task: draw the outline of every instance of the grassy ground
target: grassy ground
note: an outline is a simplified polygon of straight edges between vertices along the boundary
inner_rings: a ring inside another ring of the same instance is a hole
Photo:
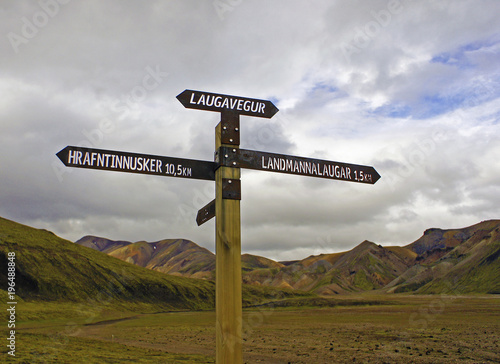
[[[306,301],[301,302],[299,307],[257,307],[244,310],[244,358],[246,363],[437,363],[500,363],[500,299],[493,296],[412,296],[388,295],[351,297],[334,301],[319,307],[308,307]],[[124,362],[147,363],[213,363],[215,350],[215,312],[191,312],[147,313],[147,307],[115,310],[109,307],[80,308],[77,315],[70,315],[71,307],[63,306],[59,317],[56,306],[47,306],[43,314],[36,317],[36,308],[20,304],[17,311],[31,311],[31,318],[18,323],[16,335],[16,363],[119,363]]]

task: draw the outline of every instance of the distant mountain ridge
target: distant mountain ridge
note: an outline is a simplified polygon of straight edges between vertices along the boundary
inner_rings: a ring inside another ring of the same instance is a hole
[[[129,247],[133,248],[130,252],[138,251],[136,258],[151,257],[150,261],[158,260],[158,264],[162,264],[163,255],[153,253],[170,249],[173,259],[182,270],[183,261],[175,258],[197,247],[194,243],[183,240],[163,241],[156,244],[119,242],[98,238],[80,240],[80,245],[61,238],[49,231],[26,226],[0,217],[0,266],[7,267],[9,252],[15,252],[15,293],[19,301],[36,301],[82,303],[92,305],[102,305],[115,304],[132,309],[138,305],[148,310],[205,310],[214,308],[215,300],[215,283],[209,280],[188,278],[163,273],[124,262],[98,250],[112,252]],[[267,302],[271,299],[279,299],[293,297],[312,297],[310,293],[285,291],[267,287],[242,286],[243,305],[252,305]],[[8,269],[1,269],[0,274],[0,297],[7,298]],[[144,260],[135,262],[145,264]],[[198,247],[200,252],[207,251]],[[135,259],[131,254],[130,259]]]
[[[91,236],[86,236],[76,242],[78,244],[84,246],[103,252],[108,253],[118,248],[131,244],[131,242],[123,241],[113,241],[108,239]]]
[[[421,238],[405,246],[393,246],[385,247],[366,240],[348,252],[311,256],[301,260],[285,262],[277,262],[270,259],[248,254],[242,255],[243,282],[254,285],[282,288],[292,288],[323,295],[327,295],[374,290],[390,292],[445,293],[500,293],[500,252],[500,220],[489,220],[462,229],[427,229]],[[214,279],[215,263],[215,255],[191,241],[180,239],[167,239],[152,243],[115,241],[93,236],[86,236],[76,242],[128,262],[165,273],[188,277]]]
[[[207,250],[188,240],[182,239],[167,239],[156,242],[149,243],[144,241],[134,243],[121,241],[114,241],[99,237],[91,236],[85,236],[75,243],[89,247],[130,263],[165,273],[193,278],[201,278],[210,279],[215,268],[215,258],[214,254]]]
[[[451,229],[447,230],[435,229],[428,229],[421,238],[408,246],[412,250],[421,252],[416,259],[420,263],[410,268],[405,277],[401,277],[399,281],[393,282],[396,287],[396,291],[412,291],[417,288],[420,293],[439,293],[445,291],[464,293],[491,293],[500,294],[500,220],[488,220],[463,229]]]

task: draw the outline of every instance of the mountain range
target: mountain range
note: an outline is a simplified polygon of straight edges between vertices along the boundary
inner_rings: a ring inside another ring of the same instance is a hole
[[[263,257],[247,254],[242,255],[243,282],[249,285],[299,290],[321,295],[332,295],[345,293],[378,290],[389,293],[407,292],[424,293],[500,293],[500,220],[488,220],[465,228],[455,229],[445,229],[433,228],[426,230],[420,238],[406,246],[383,246],[366,240],[347,252],[322,254],[295,261],[279,262]],[[100,237],[85,236],[75,243],[100,251],[129,263],[171,275],[208,280],[213,280],[215,273],[215,255],[191,241],[182,239],[168,239],[155,242],[139,242],[115,241]]]
[[[60,302],[81,303],[73,306],[77,308],[85,304],[93,306],[121,305],[129,310],[137,308],[159,310],[202,310],[213,309],[215,302],[215,284],[212,280],[181,277],[143,268],[114,258],[106,254],[63,239],[44,229],[38,229],[17,223],[0,217],[0,266],[6,268],[0,270],[0,298],[5,302],[12,301],[7,294],[8,280],[7,266],[13,266],[15,270],[14,277],[16,301],[24,302]],[[259,287],[243,285],[243,305],[259,304],[274,299],[292,297],[310,297],[309,293],[286,291],[268,287]],[[163,249],[161,245],[139,244],[137,249],[141,252],[157,249]],[[103,239],[95,243],[105,252],[107,242]],[[129,246],[127,242],[113,242],[113,246]],[[187,248],[181,244],[175,255]]]

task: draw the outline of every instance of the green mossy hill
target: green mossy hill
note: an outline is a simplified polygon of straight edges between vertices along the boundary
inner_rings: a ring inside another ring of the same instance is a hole
[[[7,267],[7,252],[15,252],[16,274],[16,294],[24,300],[63,301],[106,303],[116,301],[138,302],[158,304],[165,308],[180,309],[209,309],[214,307],[214,282],[167,275],[129,264],[100,252],[73,243],[58,237],[49,231],[36,229],[0,218],[0,266]],[[0,287],[6,290],[7,284],[6,268],[0,272]]]

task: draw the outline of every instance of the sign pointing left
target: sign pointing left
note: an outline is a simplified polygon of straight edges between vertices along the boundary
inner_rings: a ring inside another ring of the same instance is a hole
[[[215,180],[215,164],[214,162],[150,155],[125,152],[71,146],[67,146],[55,155],[68,167],[84,168],[115,171],[132,173],[158,175],[162,176],[173,177],[208,180]]]

